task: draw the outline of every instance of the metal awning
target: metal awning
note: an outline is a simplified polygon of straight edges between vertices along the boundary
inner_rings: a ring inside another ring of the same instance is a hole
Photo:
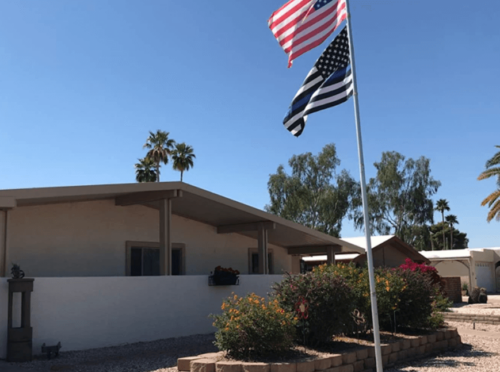
[[[290,254],[299,254],[303,251],[310,253],[325,253],[329,247],[335,247],[337,252],[364,253],[363,249],[358,246],[252,207],[182,182],[162,182],[158,183],[144,183],[59,187],[5,190],[0,190],[0,198],[4,198],[13,206],[15,200],[15,208],[27,206],[112,199],[117,206],[123,206],[137,204],[152,208],[159,209],[161,199],[171,196],[175,193],[180,196],[172,199],[172,214],[207,224],[216,227],[219,233],[235,232],[253,238],[257,239],[258,229],[252,227],[263,223],[273,227],[268,230],[268,239],[269,243],[287,248]]]

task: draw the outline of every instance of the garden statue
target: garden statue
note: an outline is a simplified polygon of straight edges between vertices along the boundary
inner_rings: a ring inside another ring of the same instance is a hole
[[[59,351],[61,348],[61,344],[59,341],[58,344],[53,346],[46,346],[44,342],[41,348],[42,353],[46,353],[49,360],[51,358],[52,353],[54,353],[54,356],[57,357],[59,356]]]
[[[487,303],[487,298],[486,289],[484,288],[474,287],[476,288],[473,288],[470,296],[469,297],[468,302],[469,304],[480,303]]]
[[[19,265],[13,263],[12,266],[11,270],[12,278],[15,279],[20,279],[24,278],[25,275],[23,270],[21,270]]]

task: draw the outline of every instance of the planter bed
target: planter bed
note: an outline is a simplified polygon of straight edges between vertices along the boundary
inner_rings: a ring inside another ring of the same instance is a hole
[[[225,358],[225,352],[212,353],[183,358],[178,358],[178,371],[203,372],[333,372],[353,372],[370,371],[375,369],[375,354],[373,344],[362,340],[342,338],[340,342],[335,343],[335,352],[315,351],[303,348],[297,348],[293,354],[285,360],[283,358],[271,360],[262,359],[257,361],[241,361]],[[393,336],[384,333],[381,347],[383,363],[385,367],[393,364],[440,353],[447,350],[461,347],[462,343],[456,328],[443,328],[425,335],[413,336],[403,335]]]

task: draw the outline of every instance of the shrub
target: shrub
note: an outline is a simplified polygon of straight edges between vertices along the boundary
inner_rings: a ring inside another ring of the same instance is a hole
[[[402,275],[406,276],[406,280],[411,286],[411,290],[404,299],[405,303],[405,314],[404,325],[411,327],[416,327],[420,328],[425,327],[433,329],[440,327],[444,322],[444,318],[441,312],[448,310],[452,303],[445,295],[444,290],[444,282],[434,267],[423,264],[417,264],[411,261],[411,259],[406,259],[405,264],[401,265],[400,268]]]
[[[281,282],[274,285],[274,296],[285,310],[294,314],[298,318],[297,331],[297,341],[311,345],[318,345],[330,341],[333,335],[341,334],[352,328],[353,323],[351,314],[354,309],[354,295],[345,278],[338,275],[331,271],[322,271],[316,270],[306,274],[290,276],[286,276]]]
[[[297,320],[291,312],[287,312],[281,307],[276,299],[268,301],[254,294],[250,294],[245,297],[239,297],[235,295],[224,300],[221,308],[223,314],[211,316],[215,319],[213,325],[217,328],[215,345],[221,350],[226,351],[232,358],[248,358],[252,356],[263,356],[280,354],[290,349],[293,345],[296,329]]]
[[[444,297],[439,285],[441,280],[434,267],[414,263],[408,259],[405,265],[400,269],[377,268],[374,272],[380,329],[393,332],[399,326],[415,328],[427,327],[436,328],[443,323],[443,318],[440,312],[450,307],[450,302]],[[330,272],[345,279],[348,284],[352,289],[353,298],[353,306],[363,314],[368,328],[373,326],[372,319],[368,267],[358,268],[351,264],[347,265],[339,264],[337,265],[323,265],[318,267],[315,272]]]

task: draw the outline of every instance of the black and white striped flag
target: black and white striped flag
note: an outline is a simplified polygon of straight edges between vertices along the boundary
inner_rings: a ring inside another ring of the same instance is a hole
[[[295,96],[288,112],[283,121],[284,126],[296,137],[300,136],[305,126],[307,119],[307,115],[342,103],[348,100],[353,91],[352,78],[350,66],[349,45],[347,32],[347,28],[345,27],[325,50],[315,64],[307,76],[302,86]]]

